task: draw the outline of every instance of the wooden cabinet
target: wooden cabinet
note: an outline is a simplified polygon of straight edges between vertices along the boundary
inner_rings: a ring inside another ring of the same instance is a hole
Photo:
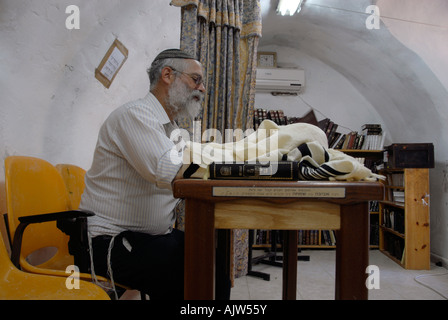
[[[429,181],[429,169],[386,169],[379,172],[386,176],[385,187],[385,201],[380,201],[380,251],[381,251],[406,269],[412,269],[421,270],[430,268],[430,204]]]

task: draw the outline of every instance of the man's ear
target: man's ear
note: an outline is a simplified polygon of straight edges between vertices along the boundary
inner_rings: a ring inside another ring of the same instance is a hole
[[[173,70],[169,67],[164,67],[161,72],[161,76],[160,80],[164,82],[165,84],[169,85],[174,82],[175,78],[175,75]]]

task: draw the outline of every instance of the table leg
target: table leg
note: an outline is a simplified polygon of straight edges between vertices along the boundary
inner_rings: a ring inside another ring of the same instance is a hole
[[[215,281],[215,239],[214,216],[214,204],[192,199],[186,199],[185,214],[185,259],[184,282],[184,298],[187,300],[210,300],[214,299],[215,289],[214,291]]]
[[[347,205],[341,205],[341,229],[337,231],[336,256],[336,288],[335,297],[339,300],[368,300],[368,290],[365,284],[367,278],[366,269],[369,263],[369,224],[368,201],[362,203]]]
[[[283,291],[282,295],[284,300],[296,300],[297,282],[297,258],[298,231],[287,230],[283,232]]]

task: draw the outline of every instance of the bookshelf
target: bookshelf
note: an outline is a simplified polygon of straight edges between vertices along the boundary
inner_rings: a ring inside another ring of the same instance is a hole
[[[329,147],[345,153],[355,158],[374,172],[376,172],[376,165],[383,163],[383,152],[382,148],[385,134],[379,124],[364,124],[359,132],[354,131],[344,134],[337,131],[341,128],[337,123],[328,118],[318,121],[312,109],[302,117],[285,117],[283,110],[269,110],[261,108],[254,109],[254,129],[256,130],[262,121],[266,119],[272,120],[279,125],[286,125],[301,122],[312,124],[317,126],[325,132],[329,143]],[[299,230],[299,234],[298,249],[331,249],[336,248],[335,230]],[[372,201],[369,208],[371,229],[370,248],[379,248],[379,205],[377,201]],[[271,231],[267,230],[255,230],[253,233],[253,248],[258,249],[273,250],[271,243]]]
[[[379,247],[380,251],[406,269],[422,270],[430,268],[430,254],[429,197],[429,169],[425,168],[420,169],[410,168],[402,169],[384,169],[379,172],[387,177],[384,182],[386,192],[384,201],[379,202],[380,215],[379,242]]]
[[[298,230],[298,249],[332,249],[336,248],[336,243],[335,230]],[[379,227],[380,223],[379,210],[379,205],[378,201],[369,201],[370,225],[370,249],[379,249]],[[272,232],[269,230],[254,230],[253,234],[252,245],[253,249],[266,249],[264,250],[272,249]],[[277,248],[281,249],[281,241],[277,241]]]
[[[333,230],[299,230],[298,239],[298,248],[304,249],[307,248],[335,248],[335,243],[336,239]],[[266,249],[271,248],[271,236],[272,232],[269,230],[255,230],[254,234],[254,238],[253,247],[260,249]],[[280,248],[280,245],[277,246]]]

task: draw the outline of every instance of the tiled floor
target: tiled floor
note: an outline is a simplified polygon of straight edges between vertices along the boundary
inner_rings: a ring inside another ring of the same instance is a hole
[[[448,298],[448,270],[431,264],[431,270],[406,270],[401,267],[377,250],[370,250],[370,264],[378,266],[380,278],[379,289],[369,289],[369,299],[374,300],[439,300]],[[300,255],[310,255],[310,261],[298,261],[298,283],[297,298],[301,300],[319,300],[334,299],[335,255],[335,250],[308,250],[300,252]],[[262,271],[270,274],[270,281],[250,276],[243,277],[235,279],[235,284],[231,294],[231,300],[281,300],[282,278],[282,268],[259,264],[253,267],[253,271]],[[443,297],[417,281],[435,289],[442,293],[447,298]]]
[[[370,250],[369,264],[378,266],[380,278],[379,289],[369,289],[369,300],[443,300],[448,299],[448,270],[431,264],[431,270],[406,270],[401,267],[377,250]],[[335,264],[335,250],[306,250],[299,254],[310,256],[310,261],[298,261],[298,279],[297,300],[334,300]],[[253,271],[261,271],[270,274],[270,282],[256,277],[246,276],[235,279],[231,293],[231,300],[281,300],[282,284],[282,268],[259,264],[253,267]],[[127,300],[140,300],[139,291],[129,291],[120,299]],[[429,288],[437,289],[442,295],[435,292]]]

